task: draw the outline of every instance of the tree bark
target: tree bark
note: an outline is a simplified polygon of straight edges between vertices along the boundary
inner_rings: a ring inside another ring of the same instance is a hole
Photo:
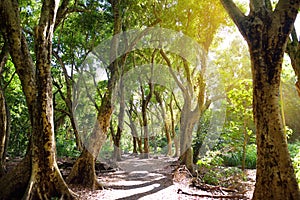
[[[191,115],[191,111],[186,104],[187,104],[187,102],[183,103],[185,104],[182,109],[180,125],[180,158],[181,163],[186,165],[186,166],[190,171],[192,174],[194,171],[193,161],[192,144],[192,135],[194,127],[200,115],[193,117]]]
[[[280,79],[283,57],[289,35],[290,34],[300,5],[300,1],[284,0],[279,1],[274,11],[269,4],[265,4],[265,1],[250,1],[250,12],[247,17],[239,10],[231,0],[222,0],[223,5],[231,17],[238,27],[241,33],[248,43],[251,58],[253,82],[253,105],[254,119],[256,127],[257,159],[257,168],[255,189],[253,199],[300,199],[300,194],[287,146],[287,142],[282,123],[282,119],[280,115],[279,96]]]

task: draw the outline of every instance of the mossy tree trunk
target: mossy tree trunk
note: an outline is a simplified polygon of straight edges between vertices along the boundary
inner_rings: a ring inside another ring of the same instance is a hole
[[[255,189],[253,199],[278,199],[282,200],[286,199],[300,199],[300,194],[287,146],[287,142],[283,126],[279,102],[279,91],[283,57],[286,47],[289,35],[298,12],[300,4],[300,0],[279,0],[274,10],[270,1],[256,0],[250,1],[250,13],[246,17],[231,0],[221,0],[224,6],[248,43],[252,66],[253,86],[253,105],[254,119],[256,127],[257,159],[257,168]]]

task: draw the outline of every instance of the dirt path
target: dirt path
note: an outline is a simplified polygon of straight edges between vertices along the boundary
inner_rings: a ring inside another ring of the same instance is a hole
[[[211,195],[211,193],[199,190],[194,190],[189,187],[189,179],[183,179],[178,182],[174,182],[172,175],[173,170],[172,163],[174,163],[175,159],[162,156],[158,156],[148,159],[140,159],[137,157],[127,155],[123,157],[123,161],[119,162],[118,161],[119,171],[99,174],[99,181],[104,184],[106,188],[105,190],[91,191],[84,190],[76,191],[80,195],[80,199],[86,199],[93,200],[97,199],[114,200],[134,200],[138,199],[145,200],[158,200],[162,199],[167,200],[173,200],[178,199],[182,200],[193,199],[212,199],[210,198],[203,198],[177,193],[178,189],[180,189],[187,193],[196,194],[194,193]]]
[[[127,155],[123,157],[123,161],[117,163],[120,170],[116,172],[106,173],[100,174],[99,181],[104,184],[107,189],[102,191],[80,191],[81,199],[85,199],[126,200],[130,200],[141,199],[145,200],[150,199],[154,200],[165,199],[192,199],[190,198],[176,198],[178,188],[183,187],[173,183],[172,174],[172,167],[170,166],[176,159],[162,156],[158,156],[148,159],[140,159],[137,157]]]

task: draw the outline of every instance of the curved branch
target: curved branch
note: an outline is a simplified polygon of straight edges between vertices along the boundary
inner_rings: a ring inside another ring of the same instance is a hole
[[[244,20],[245,22],[246,17],[242,12],[236,5],[232,0],[221,0],[221,2],[223,6],[227,12],[233,20],[234,22],[244,36],[245,32],[243,25]]]
[[[166,62],[169,68],[169,70],[173,78],[182,92],[183,92],[185,99],[187,96],[187,92],[185,88],[181,82],[180,82],[178,78],[174,72],[172,68],[171,62],[163,50],[161,48],[160,53]]]
[[[274,15],[273,19],[277,20],[277,24],[279,23],[282,29],[281,38],[286,38],[287,34],[288,36],[292,30],[294,22],[298,13],[298,11],[300,7],[300,0],[293,1],[291,0],[279,0],[274,11]],[[276,22],[274,23],[274,26],[276,26]],[[277,29],[278,31],[278,27],[274,27]]]

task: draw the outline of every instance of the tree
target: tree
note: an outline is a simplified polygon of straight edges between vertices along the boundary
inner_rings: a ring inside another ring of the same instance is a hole
[[[123,130],[124,125],[125,109],[124,89],[123,80],[122,76],[120,77],[118,94],[119,100],[119,105],[118,122],[117,131],[115,135],[113,130],[112,132],[111,130],[111,134],[114,144],[114,146],[113,159],[117,161],[121,161],[121,144],[120,146],[121,141],[121,137]],[[112,126],[111,128],[113,128]]]
[[[67,183],[81,184],[85,187],[96,189],[101,189],[102,185],[97,181],[95,170],[95,162],[98,155],[101,149],[103,143],[105,142],[110,124],[110,121],[113,110],[113,105],[111,101],[114,89],[116,85],[119,78],[119,68],[117,56],[118,55],[119,35],[121,31],[122,26],[122,22],[121,7],[122,5],[120,0],[111,0],[110,2],[112,9],[114,19],[114,23],[113,32],[115,36],[111,41],[110,56],[110,65],[108,66],[109,76],[106,92],[101,100],[101,104],[97,111],[97,117],[91,134],[90,134],[88,139],[89,141],[88,147],[84,146],[82,152],[80,156],[76,161],[67,179]]]
[[[255,189],[253,199],[300,199],[300,194],[294,171],[288,149],[280,112],[279,97],[280,77],[282,66],[283,57],[288,40],[289,35],[292,30],[293,24],[297,15],[300,4],[300,0],[279,0],[274,10],[270,0],[250,0],[250,13],[246,15],[234,4],[232,0],[220,0],[227,11],[248,44],[251,60],[251,66],[253,82],[253,110],[256,129],[257,157],[257,169]]]
[[[2,20],[1,23],[1,31],[5,39],[8,43],[10,54],[18,75],[20,78],[25,95],[29,112],[32,129],[29,150],[23,161],[13,170],[0,180],[1,192],[1,197],[5,199],[9,199],[17,193],[20,195],[24,194],[23,198],[28,199],[49,199],[54,196],[58,196],[67,199],[74,199],[75,195],[68,187],[64,181],[57,166],[55,152],[55,144],[53,128],[52,94],[51,67],[52,38],[55,24],[59,24],[64,15],[65,10],[68,5],[68,1],[64,1],[59,8],[59,2],[50,0],[45,0],[42,5],[38,24],[35,28],[33,37],[35,44],[35,57],[36,61],[35,65],[31,54],[30,49],[20,23],[21,21],[19,10],[19,6],[17,1],[1,1],[0,6]]]
[[[231,134],[227,132],[227,137],[232,137],[231,142],[232,140],[232,146],[236,148],[236,140],[238,141],[239,147],[242,142],[242,169],[244,172],[245,168],[247,145],[250,140],[251,134],[252,136],[252,131],[249,127],[252,120],[253,113],[252,112],[252,87],[252,81],[248,79],[239,82],[239,87],[235,88],[231,90],[227,93],[228,97],[228,109],[229,113],[234,115],[235,117],[229,121],[230,130]],[[237,149],[234,150],[237,151]]]
[[[137,154],[138,152],[142,154],[143,150],[142,149],[142,143],[141,139],[138,135],[138,131],[136,126],[135,123],[136,119],[139,118],[138,113],[137,115],[137,110],[134,104],[133,100],[133,96],[131,96],[128,103],[129,105],[127,106],[126,113],[128,117],[129,121],[130,122],[126,124],[130,127],[132,137],[133,139],[133,154]]]
[[[161,89],[160,87],[155,87],[154,94],[157,102],[158,102],[160,109],[161,117],[163,121],[164,130],[167,141],[167,151],[166,155],[171,156],[172,154],[172,142],[170,130],[168,121],[167,116],[167,108],[166,104],[168,104],[163,100],[164,88]]]
[[[6,153],[8,144],[9,132],[10,128],[9,127],[9,121],[10,121],[8,113],[9,113],[4,92],[5,89],[4,86],[1,86],[0,91],[0,177],[2,177],[5,173],[6,169],[5,165],[6,159]],[[5,42],[0,53],[0,75],[1,75],[8,58],[8,52],[7,45]]]
[[[183,95],[184,100],[181,112],[180,121],[180,161],[187,166],[189,170],[193,171],[193,155],[191,147],[192,143],[192,133],[196,123],[204,112],[209,106],[210,102],[211,101],[204,97],[207,96],[207,91],[205,81],[205,74],[207,62],[207,56],[214,37],[219,27],[226,22],[224,15],[225,14],[220,3],[208,1],[202,1],[199,3],[196,1],[188,1],[182,0],[166,9],[166,13],[162,18],[162,27],[172,28],[179,31],[193,39],[200,45],[203,51],[199,52],[190,52],[191,55],[198,56],[200,69],[190,63],[184,58],[179,62],[183,70],[180,73],[184,74],[186,79],[185,83],[178,81],[176,81]],[[166,53],[162,50],[160,55],[163,57],[170,69],[172,69],[172,60],[168,58]],[[181,46],[189,46],[186,44],[181,44]],[[214,13],[220,13],[217,15]]]

